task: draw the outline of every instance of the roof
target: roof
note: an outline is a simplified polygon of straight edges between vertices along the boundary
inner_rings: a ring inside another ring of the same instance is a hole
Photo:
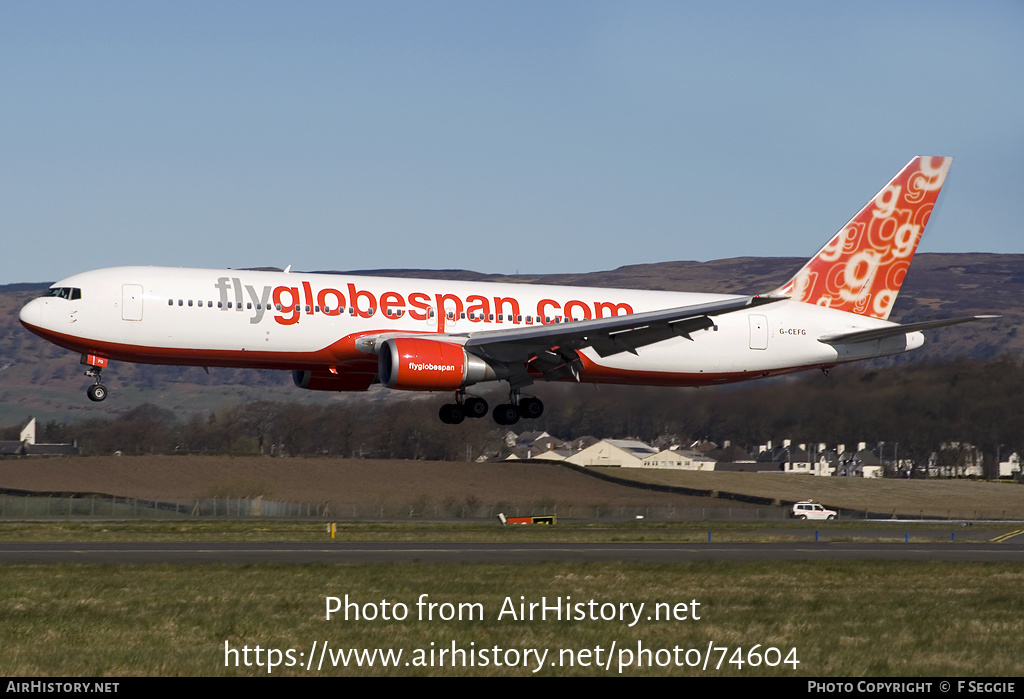
[[[658,453],[657,449],[637,440],[624,440],[606,439],[605,442],[622,450],[625,451],[638,458],[643,458]]]

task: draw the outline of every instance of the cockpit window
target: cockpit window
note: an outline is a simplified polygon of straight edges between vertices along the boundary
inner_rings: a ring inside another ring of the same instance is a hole
[[[72,287],[52,287],[43,295],[46,297],[56,297],[71,300],[76,300],[81,299],[81,289]]]

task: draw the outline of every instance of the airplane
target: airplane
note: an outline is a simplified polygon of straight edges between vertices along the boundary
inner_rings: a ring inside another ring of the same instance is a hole
[[[308,390],[366,391],[374,382],[395,390],[454,392],[454,401],[441,406],[438,417],[448,425],[487,415],[487,401],[466,391],[485,382],[506,381],[509,401],[493,408],[492,417],[501,426],[539,417],[545,408],[539,399],[520,392],[538,380],[640,385],[699,386],[730,383],[813,369],[827,371],[838,364],[906,352],[924,344],[922,331],[995,316],[975,316],[902,324],[887,320],[953,158],[916,156],[783,286],[755,296],[395,278],[271,271],[122,267],[86,272],[63,279],[21,308],[20,321],[29,331],[78,354],[94,382],[87,390],[88,399],[101,402],[108,396],[100,374],[110,361],[292,370],[295,385]]]

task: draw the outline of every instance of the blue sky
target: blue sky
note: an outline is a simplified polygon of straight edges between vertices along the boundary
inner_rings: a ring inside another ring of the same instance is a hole
[[[1017,2],[822,3],[818,2],[331,2],[6,2],[0,8],[0,227],[5,245],[0,283],[55,280],[86,269],[127,264],[209,267],[281,266],[297,269],[460,268],[499,273],[581,272],[637,263],[744,256],[810,256],[914,154],[953,155],[955,163],[920,250],[1024,253],[1020,224],[1024,208],[1024,4]]]

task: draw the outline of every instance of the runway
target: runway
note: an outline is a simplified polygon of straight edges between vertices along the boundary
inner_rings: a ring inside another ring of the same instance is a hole
[[[661,563],[695,561],[877,560],[918,561],[1024,562],[1024,543],[959,542],[935,543],[825,542],[717,543],[436,543],[285,543],[217,543],[213,542],[179,543],[0,543],[0,564],[23,563],[186,564],[233,563],[351,563],[396,562],[533,563],[547,561],[636,561]]]

